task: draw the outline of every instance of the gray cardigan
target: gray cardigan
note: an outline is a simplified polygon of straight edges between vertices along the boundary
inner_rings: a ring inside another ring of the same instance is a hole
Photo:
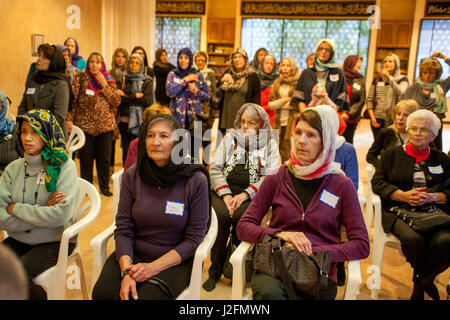
[[[31,78],[27,81],[26,88],[24,92],[22,100],[18,108],[18,115],[21,115],[32,109],[48,109],[54,114],[63,131],[66,136],[66,129],[65,120],[67,116],[69,105],[69,90],[68,83],[62,80],[53,80],[47,83],[39,84]]]

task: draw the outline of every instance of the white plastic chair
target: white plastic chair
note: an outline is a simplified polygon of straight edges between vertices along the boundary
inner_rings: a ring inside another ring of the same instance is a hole
[[[372,192],[371,182],[373,175],[373,166],[369,164],[366,168],[368,175],[368,191],[366,197],[366,226],[369,232],[372,224],[372,216],[374,216],[373,222],[374,222],[373,244],[372,255],[372,265],[378,266],[381,277],[382,264],[384,252],[384,248],[386,243],[400,244],[400,240],[391,233],[385,233],[382,224],[382,216],[381,201],[380,197]],[[376,299],[378,296],[378,289],[374,287],[371,291],[371,297]]]
[[[67,140],[67,146],[69,153],[69,158],[72,158],[72,154],[83,147],[85,143],[85,136],[83,131],[78,127],[74,125],[73,126],[71,133],[70,131],[69,137]]]
[[[373,177],[374,171],[374,167],[370,164],[368,164],[366,168],[367,175],[368,179],[367,186],[367,192],[365,198],[366,205],[365,206],[365,219],[366,227],[369,233],[373,223],[373,219],[374,211],[378,211],[381,212],[381,202],[379,197],[373,197],[373,193],[372,188],[371,181]]]
[[[247,254],[253,245],[252,243],[242,241],[230,257],[230,263],[232,264],[233,268],[232,290],[231,297],[232,300],[247,300],[252,299],[252,294],[251,290],[246,288],[246,283],[245,260]],[[360,267],[360,260],[353,260],[347,262],[347,278],[344,296],[344,300],[356,300],[362,281]],[[358,193],[359,202],[362,210],[364,206],[365,200],[363,196]]]
[[[61,240],[57,264],[42,273],[33,279],[35,283],[46,288],[47,294],[49,300],[65,300],[66,296],[66,282],[67,266],[75,261],[80,270],[80,280],[81,288],[84,299],[89,298],[80,251],[79,242],[78,240],[75,248],[69,257],[68,252],[69,240],[79,234],[79,232],[91,225],[99,215],[101,204],[100,196],[97,190],[92,184],[81,178],[77,178],[80,190],[80,196],[78,206],[82,203],[83,199],[87,196],[88,200],[77,212],[78,221],[64,230]],[[81,216],[89,209],[88,213],[83,217]]]
[[[216,239],[218,230],[218,223],[216,214],[213,208],[211,208],[211,221],[209,229],[202,242],[197,248],[195,252],[191,275],[189,286],[175,299],[179,300],[200,300],[201,282],[203,263],[207,256]],[[123,169],[115,173],[112,176],[114,186],[113,203],[113,223],[106,229],[91,240],[90,244],[93,250],[93,268],[92,283],[95,284],[99,277],[104,264],[107,258],[107,244],[109,239],[113,237],[115,226],[115,216],[117,212],[120,195],[120,185],[123,172]]]

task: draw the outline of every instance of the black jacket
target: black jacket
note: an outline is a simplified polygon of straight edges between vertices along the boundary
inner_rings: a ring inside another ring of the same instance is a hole
[[[351,97],[348,99],[350,100],[349,105],[350,105],[349,110],[349,120],[354,121],[361,121],[361,112],[363,107],[365,103],[366,94],[365,85],[365,78],[354,78],[356,79],[347,80],[347,84],[352,84]]]
[[[129,116],[129,106],[140,106],[144,109],[150,106],[154,103],[153,98],[153,79],[148,79],[143,82],[142,89],[143,97],[138,99],[132,92],[133,82],[125,78],[125,83],[118,83],[117,86],[118,89],[122,89],[125,94],[124,96],[121,96],[121,103],[118,108],[119,108],[119,112],[120,116]]]
[[[415,159],[407,154],[402,146],[397,146],[386,151],[381,158],[376,168],[375,174],[372,180],[372,185],[373,191],[381,197],[383,210],[382,217],[382,223],[385,232],[391,232],[391,229],[396,219],[396,215],[388,211],[393,206],[404,204],[390,199],[390,194],[399,189],[405,191],[411,190],[413,185],[413,179]],[[430,147],[430,154],[428,158],[420,163],[421,168],[424,169],[426,180],[427,188],[434,188],[433,192],[444,192],[449,200],[450,198],[450,158],[442,152]],[[448,203],[439,207],[450,214]]]
[[[162,105],[164,105],[169,106],[170,102],[170,98],[168,96],[166,92],[166,83],[168,74],[175,68],[175,66],[171,64],[166,68],[164,68],[156,64],[155,63],[153,71],[156,81],[155,97],[156,101]]]
[[[376,136],[374,141],[367,154],[366,159],[367,162],[377,167],[378,162],[380,161],[379,158],[386,150],[403,144],[399,137],[396,133],[392,128],[382,128]]]
[[[0,175],[4,170],[9,163],[23,156],[24,151],[23,150],[18,143],[18,139],[17,134],[14,128],[11,134],[5,135],[0,135]]]

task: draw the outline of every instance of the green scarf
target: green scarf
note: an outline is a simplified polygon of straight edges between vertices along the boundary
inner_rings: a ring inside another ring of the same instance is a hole
[[[426,83],[419,79],[416,82],[422,86],[432,88],[435,96],[436,104],[435,108],[433,110],[434,114],[435,113],[445,114],[447,111],[447,104],[445,94],[440,84],[441,83],[441,79],[437,79],[435,80],[431,83]]]
[[[45,166],[45,174],[44,174],[46,189],[48,192],[52,192],[56,191],[56,185],[60,172],[61,165],[68,160],[68,155],[65,138],[62,130],[58,122],[49,110],[43,109],[31,110],[17,117],[16,129],[19,137],[20,136],[22,123],[25,121],[37,132],[44,142],[44,147],[41,153]]]

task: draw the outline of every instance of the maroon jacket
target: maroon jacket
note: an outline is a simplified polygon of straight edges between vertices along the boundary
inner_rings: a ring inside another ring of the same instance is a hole
[[[370,248],[368,235],[363,218],[356,191],[351,179],[343,175],[326,175],[319,189],[314,196],[305,213],[295,190],[294,186],[291,180],[287,166],[283,165],[279,169],[276,174],[267,176],[250,205],[240,220],[237,227],[237,235],[240,240],[255,243],[261,242],[265,235],[271,235],[278,231],[286,231],[303,232],[311,242],[313,252],[328,251],[332,262],[329,273],[329,278],[336,282],[336,262],[364,259],[369,255]],[[271,206],[272,208],[272,216],[268,228],[261,227],[261,221]],[[340,243],[340,222],[345,226],[348,242]]]

